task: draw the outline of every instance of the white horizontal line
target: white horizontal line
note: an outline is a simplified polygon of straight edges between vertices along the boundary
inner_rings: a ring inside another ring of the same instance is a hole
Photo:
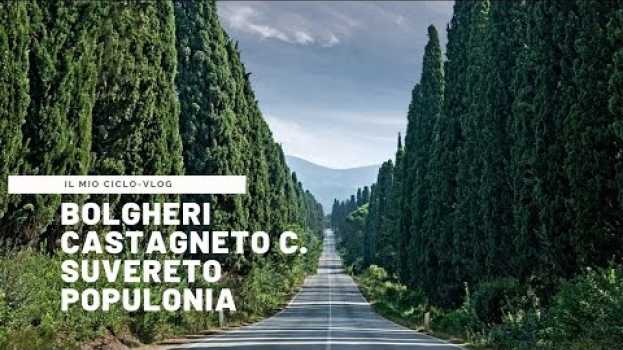
[[[430,342],[430,339],[401,338],[354,337],[332,337],[327,340],[330,341],[356,341],[379,342]],[[272,340],[283,341],[283,337],[234,337],[216,336],[218,337],[201,339],[201,341],[211,342],[216,341],[274,341]],[[297,341],[306,340],[310,341],[319,340],[319,341],[328,339],[324,336],[312,337],[294,337],[288,336],[288,341]]]
[[[289,305],[293,306],[312,305],[369,305],[369,303],[365,302],[357,302],[335,301],[319,301],[317,302],[294,302]]]
[[[8,180],[8,194],[15,194],[246,194],[246,176],[195,175],[157,176],[112,175],[98,175],[82,176],[64,175],[60,176],[44,175],[39,176],[27,175],[9,175]]]
[[[226,334],[256,333],[275,333],[304,332],[311,332],[328,331],[329,327],[320,327],[315,328],[311,329],[286,329],[278,327],[273,329],[259,329],[255,328],[251,329],[243,329],[227,331]],[[390,329],[368,328],[356,328],[334,327],[330,327],[330,330],[340,332],[391,332],[410,333],[418,333],[412,330],[406,329]],[[263,325],[262,327],[268,327]]]
[[[389,342],[377,342],[355,341],[291,341],[265,342],[252,342],[254,341],[247,342],[244,341],[240,342],[235,342],[229,343],[225,342],[203,343],[196,343],[189,346],[193,348],[212,348],[221,347],[225,348],[238,347],[277,345],[324,345],[328,344],[335,345],[372,345],[395,346],[407,346],[430,347],[454,347],[461,348],[458,346],[453,344],[441,343],[427,343],[413,342],[409,343]]]

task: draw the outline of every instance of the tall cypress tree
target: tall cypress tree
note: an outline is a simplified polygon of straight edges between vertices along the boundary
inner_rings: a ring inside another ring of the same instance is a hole
[[[182,137],[184,141],[184,160],[187,174],[247,175],[248,191],[247,196],[190,196],[189,200],[203,201],[208,200],[213,203],[213,224],[223,229],[237,229],[245,227],[251,230],[265,230],[272,234],[282,231],[290,224],[298,224],[305,229],[320,231],[322,213],[312,195],[304,190],[302,185],[287,167],[283,150],[273,139],[269,127],[263,118],[251,85],[250,76],[243,65],[237,45],[224,31],[219,22],[215,1],[197,2],[174,1],[179,67],[177,85],[180,95],[181,114],[180,119]],[[252,261],[245,257],[231,255],[227,260],[229,264],[243,273],[252,266]]]
[[[180,123],[186,173],[192,175],[210,174],[215,175],[242,175],[244,167],[241,144],[244,139],[237,128],[237,118],[234,109],[242,110],[242,105],[236,106],[236,92],[241,93],[235,86],[242,87],[242,82],[236,80],[232,71],[228,48],[229,39],[222,29],[218,20],[216,5],[213,1],[199,2],[175,1],[175,10],[177,49],[179,65],[177,80],[181,108]],[[240,220],[247,221],[241,196],[192,197],[200,202],[206,200],[213,203],[213,223],[224,228],[238,226]],[[238,70],[238,79],[242,73]]]
[[[413,89],[407,115],[408,122],[405,138],[405,147],[404,164],[401,170],[402,174],[398,175],[402,178],[403,186],[403,194],[400,205],[401,214],[399,222],[400,227],[399,236],[398,268],[400,279],[406,283],[411,279],[411,271],[409,260],[410,247],[413,237],[411,228],[413,215],[412,210],[412,198],[411,194],[414,189],[414,182],[412,168],[415,158],[415,150],[417,122],[416,108],[421,101],[421,96],[420,85],[416,84]]]
[[[168,175],[182,174],[183,167],[179,129],[179,109],[174,82],[177,64],[173,7],[170,2],[152,3],[110,3],[105,6],[102,27],[102,55],[97,90],[98,98],[95,103],[93,117],[93,151],[96,158],[91,171],[95,174]],[[125,196],[122,200],[164,200],[162,195],[146,196]]]
[[[613,116],[619,116],[612,122],[611,129],[618,138],[616,141],[616,146],[619,150],[619,154],[623,154],[623,118],[620,116],[623,116],[623,10],[618,10],[615,15],[608,25],[608,29],[610,44],[619,48],[615,53],[613,59],[613,73],[609,81],[609,109]],[[616,162],[617,172],[617,178],[619,193],[619,203],[623,203],[623,159],[619,158]]]
[[[457,179],[458,185],[456,209],[454,221],[455,242],[459,243],[455,247],[458,258],[455,264],[460,280],[469,282],[482,272],[480,264],[486,254],[479,232],[482,223],[479,211],[479,181],[481,174],[482,164],[479,156],[480,148],[488,140],[483,140],[481,132],[482,125],[481,113],[484,108],[485,94],[485,72],[489,69],[486,65],[486,39],[488,24],[489,3],[485,0],[469,2],[468,36],[466,43],[466,55],[465,86],[466,91],[465,106],[465,113],[459,117],[462,132],[464,139],[459,150]]]
[[[407,164],[408,170],[407,181],[411,182],[412,192],[410,193],[411,209],[412,214],[410,228],[413,234],[409,247],[409,253],[408,265],[413,266],[423,266],[412,277],[411,282],[419,285],[427,284],[428,280],[433,277],[429,268],[436,263],[436,257],[431,246],[433,240],[430,234],[430,227],[426,225],[427,212],[431,197],[430,188],[430,169],[431,147],[434,123],[439,119],[443,102],[443,72],[440,47],[437,30],[432,25],[428,29],[429,40],[425,48],[422,71],[420,82],[420,102],[415,105],[412,131],[416,135],[409,137],[412,142],[407,145],[406,153],[414,155],[410,158],[413,163]]]
[[[0,67],[0,150],[0,201],[0,223],[7,211],[9,202],[17,202],[19,198],[15,196],[11,198],[7,195],[7,176],[11,174],[17,174],[22,162],[24,150],[22,145],[23,139],[21,128],[26,119],[28,108],[30,102],[28,77],[29,71],[29,56],[30,24],[26,2],[1,2],[0,7],[0,59],[3,63]],[[5,237],[0,237],[0,247],[3,242]]]
[[[481,233],[486,253],[484,255],[483,278],[505,275],[509,269],[505,257],[512,255],[511,235],[512,219],[510,178],[508,169],[510,158],[510,146],[507,126],[512,107],[513,99],[511,85],[517,52],[523,43],[515,35],[516,22],[515,17],[515,7],[521,5],[498,2],[491,2],[485,50],[486,50],[485,92],[484,107],[481,111],[481,126],[480,130],[482,142],[479,152],[482,166],[479,190],[479,199],[480,209],[478,214],[482,219],[482,226],[478,228]]]
[[[571,107],[575,88],[572,81],[577,21],[574,12],[575,3],[571,2],[562,3],[549,2],[541,4],[534,4],[531,14],[534,18],[530,29],[538,36],[532,36],[533,55],[537,61],[535,97],[533,102],[535,116],[532,127],[535,132],[533,172],[537,177],[532,192],[538,212],[537,226],[535,232],[537,240],[531,249],[537,249],[538,265],[531,266],[541,278],[541,284],[555,284],[561,276],[571,276],[577,268],[575,260],[570,253],[573,249],[573,237],[569,234],[570,224],[573,220],[568,212],[569,185],[564,169],[565,147],[567,141],[564,135],[564,126]]]
[[[513,118],[509,121],[509,134],[511,141],[509,169],[513,191],[512,207],[513,213],[513,240],[514,252],[510,259],[513,266],[513,273],[518,276],[528,276],[533,269],[530,265],[537,265],[540,258],[541,245],[535,231],[538,226],[538,209],[533,199],[533,189],[536,182],[536,176],[533,170],[533,166],[536,159],[534,154],[535,130],[533,126],[535,118],[534,98],[537,87],[536,81],[538,60],[530,44],[532,40],[540,40],[537,31],[528,29],[534,27],[535,23],[530,3],[520,14],[517,30],[521,40],[525,43],[520,49],[517,55],[512,85],[514,98],[512,109]]]
[[[615,257],[620,257],[623,246],[623,224],[621,220],[621,206],[616,185],[617,162],[612,160],[620,157],[620,149],[617,145],[618,137],[613,133],[612,122],[620,119],[620,115],[613,115],[608,108],[608,82],[611,77],[611,61],[618,47],[608,40],[607,25],[621,7],[620,1],[589,2],[578,1],[577,35],[575,39],[576,58],[573,63],[573,77],[574,93],[568,97],[573,99],[564,127],[566,159],[564,167],[568,178],[572,204],[570,214],[574,219],[569,233],[572,237],[577,264],[581,266],[594,264],[603,265]]]
[[[19,89],[28,88],[29,102],[27,112],[22,126],[23,142],[29,146],[24,155],[22,173],[36,175],[83,175],[87,173],[91,164],[91,128],[92,112],[96,97],[95,90],[97,75],[97,43],[99,32],[99,9],[102,4],[83,2],[68,3],[26,3],[29,42],[28,53],[28,84],[24,85],[18,66],[11,79],[17,78]],[[47,228],[53,221],[61,199],[61,195],[22,195],[21,200],[0,225],[5,234],[22,243],[33,243],[45,238],[53,248],[56,230]],[[21,4],[12,3],[10,11],[19,16],[24,10]],[[23,118],[24,109],[11,111],[17,113],[10,118]],[[67,196],[78,202],[83,196]],[[15,138],[20,132],[13,130]],[[21,55],[18,49],[14,54]]]
[[[404,151],[401,136],[399,133],[397,143],[397,150],[395,156],[395,165],[393,171],[393,180],[388,195],[387,214],[388,220],[386,229],[393,245],[393,249],[391,253],[391,257],[392,261],[387,264],[386,268],[392,273],[397,273],[399,270],[399,262],[400,246],[399,248],[401,234],[400,231],[400,222],[402,213],[400,208],[403,198],[403,189],[404,173],[403,169],[404,165]]]
[[[375,211],[372,216],[373,220],[369,228],[371,231],[371,236],[374,240],[372,255],[370,263],[374,263],[393,271],[393,265],[394,255],[397,247],[394,238],[391,234],[391,226],[390,199],[394,176],[394,168],[392,160],[388,160],[381,165],[377,179],[375,190],[375,200],[373,204],[369,209],[369,213],[373,210]]]
[[[430,179],[432,192],[427,225],[434,240],[434,249],[438,254],[437,290],[435,295],[439,295],[438,302],[447,304],[457,300],[462,288],[461,281],[456,278],[455,263],[460,260],[454,249],[456,242],[454,241],[453,216],[456,203],[458,161],[458,150],[462,141],[461,129],[459,124],[460,116],[465,113],[467,90],[465,86],[465,73],[467,61],[466,45],[468,36],[469,4],[460,1],[455,3],[453,16],[448,30],[447,59],[444,65],[444,100],[442,112],[434,124],[431,148]]]

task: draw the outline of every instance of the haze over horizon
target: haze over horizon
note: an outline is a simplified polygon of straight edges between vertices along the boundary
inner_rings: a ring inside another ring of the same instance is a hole
[[[392,1],[359,3],[341,2],[300,2],[230,1],[217,3],[222,23],[232,38],[238,41],[242,59],[248,70],[262,111],[277,141],[281,143],[286,153],[326,167],[341,169],[378,164],[394,156],[397,134],[406,128],[406,115],[412,87],[419,78],[428,25],[434,24],[440,33],[442,45],[446,43],[446,26],[452,15],[452,1],[412,2]]]

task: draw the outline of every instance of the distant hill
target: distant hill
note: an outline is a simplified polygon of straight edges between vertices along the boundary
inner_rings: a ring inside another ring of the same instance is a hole
[[[375,165],[369,166],[345,169],[334,169],[322,166],[294,156],[286,156],[287,163],[292,171],[296,172],[299,181],[303,183],[305,188],[312,192],[318,202],[322,203],[325,213],[330,213],[334,198],[342,200],[347,198],[351,195],[356,193],[357,189],[364,186],[369,185],[376,181],[377,174],[380,166]]]

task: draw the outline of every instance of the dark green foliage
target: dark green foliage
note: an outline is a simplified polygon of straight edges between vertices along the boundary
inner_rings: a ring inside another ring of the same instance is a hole
[[[414,115],[408,122],[414,124],[411,130],[415,135],[410,136],[408,126],[405,147],[406,158],[405,167],[407,174],[406,181],[411,183],[412,192],[405,192],[406,200],[410,200],[413,213],[408,230],[413,233],[408,245],[409,252],[407,262],[411,266],[421,266],[410,282],[413,286],[422,285],[424,290],[428,292],[425,287],[434,284],[437,277],[433,272],[438,262],[437,254],[432,248],[435,238],[430,233],[434,224],[431,219],[430,204],[432,196],[431,189],[432,174],[430,171],[433,137],[432,131],[442,112],[444,87],[441,51],[437,30],[432,25],[428,29],[429,40],[424,51],[422,74],[420,81],[420,102],[415,102]]]
[[[560,291],[554,298],[547,317],[547,321],[551,326],[551,333],[548,337],[556,349],[570,348],[580,338],[582,344],[593,349],[611,349],[619,347],[623,339],[623,330],[621,326],[620,319],[623,312],[623,272],[619,267],[589,271],[570,282],[563,284]]]
[[[482,282],[478,285],[471,297],[471,303],[478,318],[485,324],[500,324],[503,318],[503,313],[509,309],[513,305],[518,298],[525,294],[525,290],[523,290],[518,280],[511,278],[504,278],[497,280]]]
[[[538,183],[534,169],[537,158],[535,152],[535,129],[533,125],[536,119],[533,104],[537,88],[536,80],[538,63],[537,55],[525,44],[519,51],[516,58],[516,71],[513,78],[512,86],[514,94],[512,109],[513,118],[509,122],[509,135],[512,141],[510,148],[510,161],[509,165],[510,181],[513,191],[512,207],[513,213],[513,255],[510,260],[515,274],[526,276],[533,272],[543,256],[543,245],[536,233],[538,225],[538,209],[533,194],[535,186]],[[517,35],[523,35],[523,43],[541,40],[537,31],[533,29],[528,32],[528,28],[533,28],[535,23],[530,9],[526,8],[518,16]]]
[[[404,151],[400,134],[398,134],[398,140],[397,151],[395,157],[395,165],[393,169],[391,188],[388,190],[386,202],[386,214],[384,230],[386,231],[388,245],[384,249],[383,257],[386,259],[381,263],[389,273],[394,274],[400,273],[399,267],[400,250],[399,246],[401,237],[401,222],[402,210],[401,206],[403,202],[404,156]]]
[[[582,304],[571,293],[555,295],[559,288],[579,288],[578,294],[586,293],[581,280],[562,285],[588,268],[598,268],[621,263],[623,247],[623,125],[622,81],[623,5],[620,1],[514,1],[457,1],[448,31],[447,60],[441,73],[441,58],[433,30],[424,54],[422,75],[412,92],[404,150],[397,147],[390,200],[381,196],[386,169],[382,168],[370,200],[363,250],[364,263],[381,265],[387,272],[396,272],[402,283],[425,291],[433,305],[444,308],[461,306],[453,312],[437,314],[438,328],[476,339],[488,334],[500,348],[534,349],[543,346],[547,348],[602,346],[595,336],[585,335],[589,342],[581,342],[571,333],[605,334],[600,325],[617,323],[602,318],[604,306],[597,300],[585,306],[597,315],[584,317],[586,323],[552,341],[546,340],[551,329],[573,321],[557,316],[548,327],[541,316],[549,306],[551,315],[560,315]],[[347,203],[336,202],[338,236],[349,234],[338,224],[351,208]],[[617,310],[620,297],[608,297],[612,308]],[[555,299],[564,300],[560,313],[552,304]],[[470,296],[465,284],[477,287]],[[396,229],[380,229],[384,221]],[[393,237],[394,246],[385,238]],[[388,205],[380,206],[381,197]]]
[[[363,293],[369,302],[373,304],[376,311],[387,317],[415,323],[420,321],[421,313],[427,304],[427,299],[425,293],[418,289],[409,289],[404,285],[399,283],[386,271],[383,268],[376,265],[371,265],[357,277],[357,281]]]
[[[406,150],[411,139],[415,133],[415,117],[416,107],[420,100],[421,96],[419,83],[413,88],[407,116],[407,134],[405,138],[405,151],[401,169],[402,185],[402,195],[400,199],[401,216],[399,220],[398,243],[399,248],[398,255],[398,273],[402,281],[409,281],[411,278],[411,271],[409,267],[409,246],[412,239],[412,233],[410,229],[412,221],[412,200],[413,185],[411,169],[413,162],[413,152],[407,154]]]
[[[505,275],[510,268],[509,261],[505,258],[513,253],[510,236],[512,225],[512,192],[509,179],[510,145],[508,131],[508,123],[513,101],[512,86],[513,70],[520,43],[514,31],[517,25],[515,15],[516,8],[508,4],[493,1],[490,6],[489,27],[486,45],[485,97],[485,106],[481,112],[480,131],[482,143],[479,147],[479,156],[482,165],[479,189],[479,215],[482,221],[482,225],[479,230],[485,252],[482,257],[481,273],[486,277]]]
[[[608,30],[611,45],[618,48],[613,57],[613,71],[610,78],[609,85],[609,111],[615,118],[611,126],[613,133],[619,138],[615,140],[615,147],[619,149],[619,154],[623,154],[623,124],[623,49],[620,48],[623,47],[623,10],[618,10],[609,23]],[[623,203],[623,156],[619,156],[616,161],[617,179],[619,191],[619,203]]]
[[[18,173],[23,157],[23,139],[21,128],[26,119],[28,106],[30,101],[28,76],[29,68],[29,57],[28,53],[30,25],[27,10],[27,4],[23,2],[2,2],[0,6],[0,63],[0,112],[0,221],[6,213],[9,201],[16,202],[18,198],[10,198],[7,194],[7,175]]]
[[[172,175],[181,174],[183,170],[178,114],[179,110],[174,81],[176,72],[175,23],[172,4],[168,2],[153,3],[113,3],[104,7],[101,27],[102,37],[99,79],[93,117],[93,151],[95,158],[91,174],[131,174]],[[163,201],[165,196],[152,195],[148,196],[124,196],[121,201]],[[109,202],[119,198],[108,198]]]
[[[271,132],[263,118],[250,83],[249,75],[241,61],[237,46],[222,29],[218,19],[216,5],[213,1],[199,2],[175,1],[175,10],[179,68],[177,83],[180,94],[182,138],[184,142],[184,160],[186,172],[190,174],[240,175],[247,174],[249,196],[217,196],[212,199],[214,203],[214,223],[222,228],[245,227],[267,230],[274,234],[283,230],[288,224],[297,223],[306,229],[320,231],[322,215],[311,194],[305,191],[287,167],[281,147],[273,140]],[[188,199],[198,201],[207,199],[199,196],[193,196]]]
[[[393,224],[390,213],[391,208],[390,203],[392,192],[394,173],[393,161],[389,160],[382,165],[380,169],[377,181],[373,189],[369,205],[371,215],[368,216],[366,224],[366,232],[367,254],[364,258],[364,264],[369,265],[374,263],[382,266],[386,266],[390,269],[392,268],[391,264],[395,261],[396,243],[391,231]]]
[[[9,168],[3,174],[19,172],[15,166],[22,162],[19,173],[38,175],[71,174],[80,175],[88,173],[91,163],[91,125],[96,93],[95,88],[97,80],[97,52],[98,28],[92,24],[99,21],[99,5],[95,3],[78,1],[60,4],[4,2],[2,6],[8,8],[7,14],[13,14],[14,28],[7,27],[11,40],[6,44],[15,45],[14,57],[10,60],[12,69],[8,77],[13,83],[13,88],[2,91],[18,99],[7,105],[2,113],[12,113],[7,126],[11,131],[11,135],[7,135],[7,149],[2,151]],[[52,222],[61,199],[60,195],[37,195],[33,196],[22,196],[20,201],[15,200],[8,214],[3,217],[0,223],[3,243],[8,245],[15,244],[35,243],[46,237],[48,242],[54,242],[54,228],[47,229]],[[22,138],[22,144],[17,149],[13,143]],[[24,39],[23,34],[28,34],[28,42]]]
[[[563,129],[565,140],[564,148],[566,153],[564,167],[568,181],[570,197],[569,215],[573,218],[570,232],[575,260],[578,267],[595,264],[603,265],[616,256],[620,255],[623,244],[623,223],[621,219],[622,206],[619,201],[616,179],[617,163],[620,163],[621,149],[611,127],[614,121],[621,121],[621,115],[613,114],[608,110],[609,95],[608,85],[611,77],[613,57],[618,47],[608,39],[607,24],[621,6],[619,1],[589,2],[579,1],[577,11],[580,15],[574,23],[576,27],[575,48],[576,56],[572,66],[573,72],[571,79],[574,88],[567,98],[571,100]]]
[[[214,1],[103,2],[89,1],[51,2],[1,1],[0,14],[0,177],[12,174],[58,175],[62,174],[195,175],[247,175],[248,195],[188,196],[182,199],[213,203],[213,230],[266,230],[277,243],[276,235],[288,229],[297,233],[308,254],[287,256],[274,249],[262,257],[231,255],[224,258],[225,280],[209,287],[227,286],[235,290],[239,310],[233,322],[263,315],[282,304],[307,273],[314,272],[320,252],[324,216],[321,206],[288,169],[281,147],[274,140],[260,110],[236,43],[222,30]],[[61,257],[55,246],[59,229],[56,213],[61,200],[82,202],[87,196],[6,196],[6,181],[0,181],[0,247],[47,244],[48,251],[9,252],[0,261],[0,347],[39,349],[74,348],[78,343],[108,333],[130,332],[147,342],[174,334],[208,328],[216,323],[214,313],[128,313],[118,309],[106,313],[84,313],[79,307],[66,314],[59,312],[60,283],[58,268]],[[116,204],[131,201],[178,201],[178,196],[151,195],[93,196],[88,200]],[[148,286],[156,294],[169,285]],[[99,284],[95,287],[123,288],[118,284]],[[367,202],[370,192],[366,188],[359,199]],[[178,288],[207,286],[179,283]]]
[[[230,57],[232,51],[230,39],[220,26],[214,2],[186,2],[180,1],[174,3],[175,9],[177,52],[179,65],[176,83],[180,98],[180,125],[183,144],[184,166],[188,175],[236,175],[243,174],[245,166],[240,147],[245,146],[241,129],[248,124],[248,106],[245,93],[246,86],[242,76],[241,67],[237,57]],[[243,205],[243,199],[239,196],[195,196],[185,196],[184,200],[200,202],[209,201],[213,203],[212,222],[222,228],[244,227],[248,221],[249,212]],[[231,261],[235,266],[239,262]],[[254,177],[251,181],[258,181]]]
[[[465,22],[467,35],[466,39],[465,56],[467,64],[465,69],[464,92],[465,111],[459,118],[464,141],[460,145],[457,162],[458,166],[457,180],[456,207],[454,215],[455,252],[458,256],[455,263],[459,280],[473,282],[479,274],[485,273],[481,265],[485,257],[485,241],[482,235],[482,217],[480,211],[480,179],[482,175],[483,165],[480,155],[480,148],[486,141],[482,132],[482,109],[486,100],[486,86],[485,73],[488,69],[486,57],[486,37],[488,26],[488,20],[489,6],[488,1],[475,1],[468,4],[469,17]]]
[[[178,109],[174,83],[176,64],[173,9],[170,2],[132,4],[78,1],[67,3],[26,3],[28,18],[23,21],[30,33],[28,65],[28,107],[21,130],[27,149],[22,149],[23,161],[20,173],[39,175],[72,174],[178,174],[182,173],[181,144],[178,127]],[[52,225],[61,197],[57,195],[24,196],[3,220],[2,229],[14,233],[7,240],[33,244],[44,238],[53,250],[57,228]],[[67,196],[66,200],[77,201],[84,200],[84,196]],[[17,70],[15,81],[21,81]]]
[[[368,205],[364,205],[351,213],[346,217],[340,227],[340,232],[345,232],[338,242],[338,247],[343,253],[343,258],[348,265],[353,265],[356,271],[361,271],[360,268],[364,266],[364,260],[366,256],[365,248],[364,246],[366,241],[366,222],[368,215]]]

